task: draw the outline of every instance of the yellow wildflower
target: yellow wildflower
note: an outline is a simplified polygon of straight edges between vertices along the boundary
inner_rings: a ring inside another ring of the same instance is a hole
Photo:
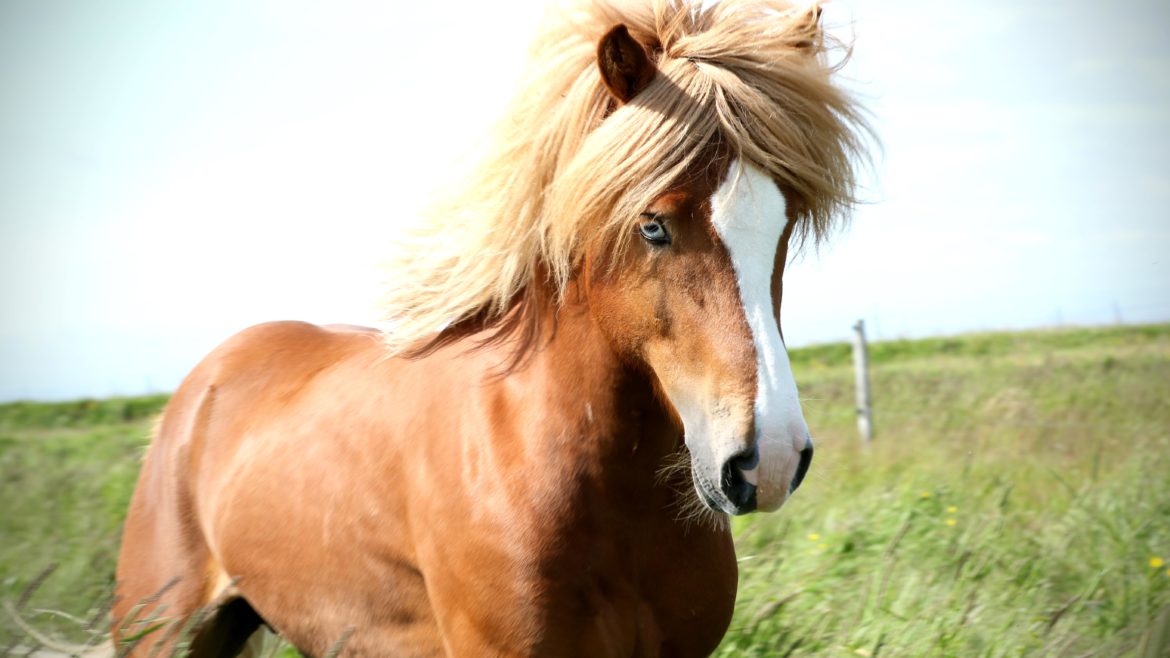
[[[920,494],[921,498],[926,499],[931,497],[932,496],[932,492],[923,490]]]
[[[948,506],[946,509],[947,513],[952,514],[956,514],[958,510],[959,509],[955,506]]]
[[[807,538],[811,541],[817,541],[820,539],[820,535],[817,533],[810,533]]]
[[[1160,557],[1154,557],[1149,558],[1149,566],[1152,568],[1157,569],[1161,568],[1164,564],[1164,560]]]
[[[954,518],[948,518],[945,522],[947,526],[951,526],[952,527],[956,525],[958,521]]]

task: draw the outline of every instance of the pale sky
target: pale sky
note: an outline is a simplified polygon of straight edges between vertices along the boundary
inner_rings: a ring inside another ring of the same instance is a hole
[[[542,3],[424,3],[404,9],[383,2],[235,1],[156,3],[109,0],[1,0],[0,22],[0,399],[101,396],[171,390],[202,355],[237,329],[269,319],[367,323],[375,321],[381,262],[398,229],[411,219],[507,99]],[[850,228],[788,269],[783,331],[792,346],[846,338],[852,321],[864,317],[876,339],[1005,328],[1170,320],[1170,43],[1164,38],[1170,7],[1165,1],[834,0],[824,16],[837,34],[854,37],[855,56],[844,72],[869,108],[884,146]]]

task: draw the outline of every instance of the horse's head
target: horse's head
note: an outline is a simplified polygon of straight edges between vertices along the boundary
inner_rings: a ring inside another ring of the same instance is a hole
[[[563,302],[571,280],[615,352],[651,372],[660,392],[682,425],[697,492],[711,508],[733,514],[779,507],[804,476],[813,453],[778,325],[782,274],[791,238],[822,235],[853,204],[853,156],[863,154],[864,121],[851,96],[835,84],[828,40],[818,25],[819,11],[787,0],[723,0],[719,2],[649,0],[638,3],[588,2],[552,24],[535,46],[532,70],[495,137],[499,144],[453,204],[442,207],[398,269],[401,282],[387,298],[396,327],[386,338],[396,353],[417,342],[431,346],[492,326],[501,340],[520,331],[518,356],[534,345],[547,296]],[[458,320],[436,338],[427,338],[453,318]]]
[[[736,157],[727,145],[716,139],[628,221],[633,239],[612,263],[591,256],[586,282],[590,306],[599,324],[618,351],[650,368],[682,424],[695,487],[701,499],[713,509],[731,514],[777,509],[800,484],[811,462],[813,450],[778,323],[783,271],[796,217],[779,182],[761,169]],[[599,65],[606,85],[619,104],[629,103],[656,75],[647,55],[622,26],[608,33],[599,47]]]

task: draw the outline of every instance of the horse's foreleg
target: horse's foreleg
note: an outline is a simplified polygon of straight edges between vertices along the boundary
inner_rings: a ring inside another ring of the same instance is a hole
[[[193,658],[212,658],[238,656],[248,644],[249,654],[254,647],[249,642],[264,621],[243,598],[235,598],[223,603],[210,612],[202,623],[195,629],[189,645],[189,655]]]

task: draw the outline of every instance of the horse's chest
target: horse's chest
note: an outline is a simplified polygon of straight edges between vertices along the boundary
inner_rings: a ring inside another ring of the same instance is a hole
[[[649,522],[638,526],[581,529],[548,527],[539,546],[519,544],[527,553],[488,549],[475,556],[458,557],[426,577],[438,621],[451,645],[511,647],[514,653],[547,656],[704,656],[713,651],[727,628],[734,603],[737,573],[730,537],[724,532]]]
[[[613,537],[589,543],[594,555],[579,551],[546,576],[550,592],[559,593],[550,606],[568,619],[565,629],[579,637],[567,639],[589,649],[581,655],[646,656],[704,656],[712,652],[727,629],[735,599],[737,574],[731,542],[725,535],[692,528],[690,534],[679,538],[668,532],[640,533],[635,537]]]

